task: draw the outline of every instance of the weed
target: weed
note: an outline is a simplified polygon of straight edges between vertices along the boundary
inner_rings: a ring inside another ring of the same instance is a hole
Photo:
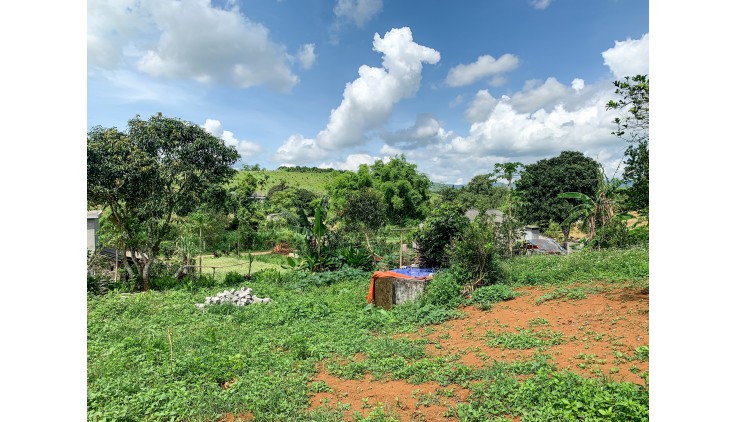
[[[549,330],[538,331],[519,329],[517,333],[510,333],[506,332],[498,333],[492,333],[488,334],[487,345],[504,349],[530,349],[556,345],[564,343],[563,333]]]
[[[532,327],[547,326],[551,326],[550,322],[546,319],[538,317],[529,321],[528,322],[528,326],[532,328]]]

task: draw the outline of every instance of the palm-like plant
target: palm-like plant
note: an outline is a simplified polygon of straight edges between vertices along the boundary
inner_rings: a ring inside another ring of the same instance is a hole
[[[582,227],[586,234],[588,240],[590,240],[595,236],[597,228],[605,226],[607,222],[614,218],[630,218],[630,214],[620,214],[616,215],[615,197],[622,184],[621,180],[614,178],[610,179],[605,175],[604,170],[600,164],[598,187],[594,197],[590,197],[584,194],[577,192],[567,192],[559,194],[558,198],[579,200],[581,203],[573,207],[568,216],[562,224],[568,226],[577,221],[582,221]]]

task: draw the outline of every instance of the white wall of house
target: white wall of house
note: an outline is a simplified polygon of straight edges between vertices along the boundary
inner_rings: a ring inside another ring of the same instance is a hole
[[[96,248],[98,239],[97,232],[99,228],[99,217],[102,211],[94,210],[96,211],[87,211],[87,250],[94,252]]]

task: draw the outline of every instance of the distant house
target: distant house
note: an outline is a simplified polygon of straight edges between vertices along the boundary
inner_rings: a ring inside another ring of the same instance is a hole
[[[102,212],[103,211],[97,210],[93,210],[91,211],[87,211],[87,250],[93,253],[96,249],[98,244],[98,239],[97,232],[99,228],[99,218]]]

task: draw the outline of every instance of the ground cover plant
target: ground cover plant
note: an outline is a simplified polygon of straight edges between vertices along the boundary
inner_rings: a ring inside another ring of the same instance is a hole
[[[450,275],[439,275],[422,299],[386,311],[365,303],[371,272],[349,269],[317,274],[274,268],[255,271],[251,280],[242,281],[217,272],[215,286],[127,294],[119,292],[88,296],[87,398],[88,420],[199,420],[203,421],[249,419],[269,421],[298,420],[338,421],[343,420],[648,420],[648,312],[647,275],[632,269],[647,266],[647,250],[590,252],[568,257],[531,257],[503,262],[506,275],[501,284],[479,288],[475,297],[453,299],[453,292],[460,287]],[[225,305],[199,309],[194,306],[225,287],[249,286],[260,297],[271,297],[274,302],[240,307]],[[563,288],[589,292],[577,301],[558,296],[537,304],[539,298]],[[567,268],[574,275],[561,279]]]

